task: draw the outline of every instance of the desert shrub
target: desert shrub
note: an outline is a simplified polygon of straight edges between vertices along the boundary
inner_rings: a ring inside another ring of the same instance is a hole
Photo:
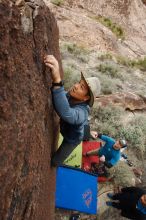
[[[121,125],[120,120],[121,115],[123,115],[124,111],[122,108],[118,107],[114,108],[116,107],[109,105],[110,106],[94,108],[91,111],[91,113],[95,120],[95,124],[94,125],[96,130],[107,135],[114,137],[116,136],[117,131]]]
[[[136,65],[136,60],[132,60],[126,57],[118,56],[116,58],[118,64],[119,64],[129,67],[135,67]]]
[[[143,71],[146,71],[146,57],[139,59],[131,59],[127,57],[119,56],[113,56],[112,54],[108,53],[107,54],[103,54],[98,57],[98,59],[102,61],[106,60],[110,60],[115,59],[118,64],[131,68],[135,68],[139,69]],[[112,69],[111,72],[113,71],[114,76],[115,74],[116,76],[117,71],[113,70],[113,67],[109,66],[110,67],[106,67],[106,66],[102,64],[104,66],[99,67],[101,68],[101,72],[103,71],[104,74],[109,68],[109,72],[111,68]]]
[[[143,156],[146,152],[146,135],[145,137],[146,131],[146,116],[136,116],[131,120],[127,126],[122,126],[120,130],[118,130],[117,135],[121,137],[125,137],[127,139],[129,148],[130,149],[134,151],[139,159],[143,158]]]
[[[114,125],[108,122],[106,123],[98,123],[98,126],[96,126],[96,130],[106,135],[108,135],[114,138],[115,138],[115,135],[117,131]]]
[[[119,78],[123,79],[122,75],[118,70],[117,68],[111,65],[107,64],[99,64],[101,65],[97,66],[98,71],[100,71],[100,72],[109,76],[113,78]]]
[[[108,53],[104,54],[103,54],[99,56],[98,55],[98,59],[102,61],[107,60],[111,60],[113,58],[112,54]]]
[[[136,152],[138,158],[140,159],[145,151],[144,138],[145,138],[141,128],[134,125],[132,127],[129,123],[129,125],[125,127],[122,126],[120,130],[117,133],[119,137],[125,137],[125,138],[128,142],[128,148]]]
[[[98,19],[103,25],[107,27],[119,38],[124,39],[124,32],[122,28],[117,24],[112,22],[112,20],[108,18],[101,16],[99,16]]]
[[[51,3],[56,4],[54,5],[61,6],[64,2],[64,0],[51,0]]]
[[[121,26],[120,26],[114,22],[109,18],[107,18],[103,16],[95,16],[91,17],[91,18],[98,21],[108,28],[119,38],[124,39],[124,31]]]
[[[139,115],[141,116],[137,115],[139,116],[135,116],[133,120],[131,120],[130,125],[140,127],[142,131],[142,132],[146,134],[146,116],[144,115]]]
[[[143,71],[146,71],[146,57],[145,57],[142,59],[130,59],[126,57],[118,56],[116,58],[118,64],[122,64],[121,65],[133,68],[137,68]]]
[[[135,141],[136,143],[136,148],[139,153],[139,150],[142,156],[144,152],[145,155],[146,151],[146,116],[139,116],[135,117],[130,123],[130,127],[131,126],[135,128],[134,132],[135,131],[138,137],[137,136],[137,141]]]
[[[133,172],[127,164],[123,161],[119,161],[117,165],[110,169],[110,173],[113,175],[114,173],[114,181],[117,186],[126,187],[135,185],[135,176]]]
[[[105,122],[113,120],[116,121],[118,120],[119,122],[119,119],[124,110],[122,108],[111,106],[113,105],[107,105],[109,106],[103,107],[93,108],[92,113],[96,119],[97,119],[102,122],[104,123]]]
[[[137,61],[137,67],[139,67],[142,71],[146,71],[146,57],[144,57],[144,58]]]
[[[101,92],[106,95],[108,94],[112,94],[115,89],[115,86],[113,82],[111,81],[113,80],[110,80],[106,81],[108,80],[101,82]]]
[[[106,94],[104,95],[110,94],[121,91],[122,89],[121,80],[117,78],[114,78],[114,79],[107,75],[103,74],[98,74],[98,78],[100,79],[101,87],[101,94]]]
[[[125,138],[128,142],[128,149],[132,150],[138,158],[139,159],[143,159],[143,157],[146,152],[146,116],[144,116],[136,117],[129,122],[126,126],[122,124],[121,116],[123,117],[125,113],[123,109],[118,107],[110,106],[111,105],[104,107],[93,108],[91,112],[92,115],[94,119],[94,125],[92,121],[94,129],[101,133],[103,133],[112,137],[116,139],[123,138]]]
[[[77,74],[75,67],[72,65],[67,65],[69,66],[64,66],[64,82],[65,86],[64,84],[66,90],[70,89],[73,85],[75,83],[80,80],[80,76],[81,75]]]
[[[76,43],[65,43],[62,47],[62,51],[66,51],[65,50],[70,54],[74,56],[79,59],[79,60],[83,62],[87,62],[88,60],[88,56],[90,52],[90,51],[85,48],[84,46],[75,44]]]

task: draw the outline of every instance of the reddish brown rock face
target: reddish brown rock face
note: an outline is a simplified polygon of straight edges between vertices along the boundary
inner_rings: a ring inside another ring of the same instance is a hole
[[[133,93],[128,92],[126,93],[118,93],[110,95],[103,95],[98,98],[96,98],[95,107],[96,105],[105,106],[111,104],[111,105],[115,105],[123,107],[125,109],[133,111],[137,110],[141,110],[145,111],[146,109],[146,102],[145,97],[139,96]]]
[[[142,0],[143,3],[146,4],[146,0]]]
[[[51,13],[41,1],[37,1],[37,5],[31,5],[31,7],[23,1],[16,1],[2,0],[0,3],[0,90],[0,193],[1,197],[0,204],[0,219],[10,219],[49,220],[54,219],[54,205],[55,183],[55,169],[50,169],[50,157],[51,151],[54,151],[57,139],[58,127],[58,122],[55,113],[53,109],[50,91],[51,82],[50,73],[45,67],[43,63],[43,57],[46,52],[53,54],[60,60],[58,41],[58,29],[54,17]],[[23,3],[19,7],[19,2]]]

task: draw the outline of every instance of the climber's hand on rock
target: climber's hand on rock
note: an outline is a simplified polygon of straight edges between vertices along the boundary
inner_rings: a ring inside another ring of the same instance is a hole
[[[57,83],[61,81],[61,78],[59,69],[59,65],[57,59],[52,55],[47,55],[45,56],[44,57],[44,62],[46,66],[50,67],[52,75],[52,79],[54,83]]]

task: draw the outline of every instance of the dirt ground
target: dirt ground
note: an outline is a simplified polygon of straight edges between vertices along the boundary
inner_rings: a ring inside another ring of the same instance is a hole
[[[71,218],[72,214],[76,214],[79,213],[80,215],[80,220],[89,220],[87,219],[93,220],[97,220],[97,216],[95,215],[90,215],[82,213],[76,212],[78,211],[73,211],[61,209],[56,209],[55,212],[56,212],[55,216],[55,220],[70,220],[70,216]]]

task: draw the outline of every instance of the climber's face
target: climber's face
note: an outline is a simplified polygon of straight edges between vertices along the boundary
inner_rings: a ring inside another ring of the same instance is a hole
[[[120,140],[116,141],[116,142],[113,146],[113,147],[115,150],[119,150],[123,147],[122,146],[119,141]]]
[[[140,199],[143,206],[146,206],[146,194],[143,195],[143,197],[142,195]]]
[[[86,82],[82,79],[81,78],[80,82],[77,83],[73,85],[73,86],[69,91],[70,96],[79,101],[86,101],[90,99],[88,86]]]

